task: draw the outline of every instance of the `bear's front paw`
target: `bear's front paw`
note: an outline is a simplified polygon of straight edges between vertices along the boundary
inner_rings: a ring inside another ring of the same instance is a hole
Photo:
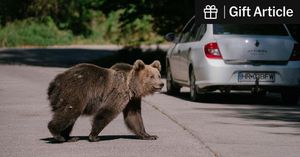
[[[92,142],[96,142],[100,141],[100,138],[96,136],[89,136],[89,141]]]
[[[142,136],[141,139],[146,140],[154,140],[158,139],[158,136],[154,135],[150,135],[146,136]]]
[[[55,142],[62,143],[62,142],[66,142],[65,138],[59,135],[55,136],[54,135]]]
[[[80,138],[78,137],[71,137],[66,141],[69,142],[75,142],[79,141]]]

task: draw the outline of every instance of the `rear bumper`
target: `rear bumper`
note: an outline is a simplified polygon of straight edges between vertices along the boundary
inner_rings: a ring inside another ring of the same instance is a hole
[[[238,89],[250,89],[254,86],[258,86],[255,82],[238,82],[238,72],[271,72],[275,74],[275,82],[258,82],[258,85],[271,90],[279,90],[283,88],[294,88],[298,90],[300,87],[300,61],[291,61],[284,65],[261,65],[257,66],[248,64],[239,65],[235,64],[225,64],[223,60],[207,60],[207,62],[201,66],[194,66],[196,78],[196,84],[200,89],[211,88],[216,88],[224,86],[230,87]]]
[[[207,86],[203,88],[198,88],[198,92],[214,91],[219,89],[220,90],[225,90],[223,91],[229,90],[246,91],[261,91],[278,92],[276,93],[285,92],[291,92],[298,93],[299,96],[300,94],[300,87],[286,86],[280,86],[262,85],[257,86],[255,85],[210,85],[212,86]]]

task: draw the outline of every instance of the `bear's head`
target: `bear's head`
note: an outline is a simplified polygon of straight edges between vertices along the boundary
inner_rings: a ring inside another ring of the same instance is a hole
[[[133,66],[131,79],[130,88],[133,89],[133,92],[136,97],[149,95],[154,93],[160,91],[164,85],[164,84],[161,79],[160,70],[161,70],[161,66],[160,62],[156,60],[152,64],[148,65],[144,64],[144,62],[140,60],[136,60]]]

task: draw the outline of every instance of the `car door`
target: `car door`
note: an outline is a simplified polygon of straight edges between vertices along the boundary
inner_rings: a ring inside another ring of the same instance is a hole
[[[176,44],[171,48],[170,52],[171,50],[170,54],[169,59],[170,68],[172,76],[172,79],[177,80],[179,74],[178,73],[178,65],[180,57],[179,56],[178,49],[178,45],[180,45],[179,41],[178,43],[179,38],[178,37]]]
[[[202,60],[204,56],[203,49],[204,43],[202,39],[207,29],[207,25],[205,24],[198,24],[192,29],[191,34],[189,41],[187,45],[188,53],[186,56],[187,56],[187,64],[188,66],[186,67],[187,75],[186,73],[187,77],[186,79],[189,81],[189,69],[191,64],[196,78],[196,80],[201,80],[201,77],[203,76],[199,75],[199,64],[201,64],[202,63],[198,62]],[[192,57],[196,57],[197,58],[192,58]],[[202,53],[203,55],[201,55]]]
[[[188,57],[189,51],[188,44],[190,37],[191,29],[193,28],[195,19],[193,17],[187,24],[184,28],[182,32],[182,35],[180,39],[180,43],[177,45],[176,50],[178,56],[177,69],[177,73],[176,80],[184,84],[187,84],[188,82],[188,71],[185,69],[188,69]]]
[[[199,31],[200,33],[202,29],[201,29],[203,25],[198,25],[194,24],[189,32],[189,36],[187,40],[182,46],[181,60],[182,62],[182,76],[184,77],[181,79],[189,84],[189,79],[190,81],[189,74],[190,76],[189,72],[191,63],[191,53],[194,51],[199,51],[195,48],[199,47],[196,45],[198,44],[197,42],[199,38]]]

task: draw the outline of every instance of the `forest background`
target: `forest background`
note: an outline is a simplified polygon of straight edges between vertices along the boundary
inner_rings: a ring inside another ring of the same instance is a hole
[[[0,0],[0,47],[35,46],[67,45],[78,44],[94,44],[98,45],[107,44],[114,44],[130,46],[138,46],[144,44],[160,44],[166,41],[162,38],[166,33],[178,31],[194,14],[194,0],[130,0],[132,1],[124,0]]]

